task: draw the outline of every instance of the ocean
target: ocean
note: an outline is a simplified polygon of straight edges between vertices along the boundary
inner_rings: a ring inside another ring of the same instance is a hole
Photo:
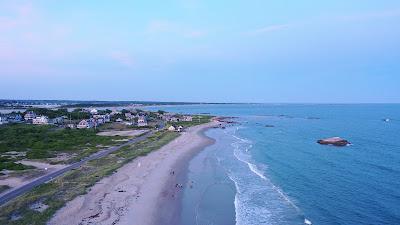
[[[208,113],[215,115],[236,117],[238,123],[223,129],[211,129],[205,134],[216,140],[215,144],[208,147],[195,156],[189,163],[185,187],[183,191],[181,217],[181,225],[198,224],[230,225],[293,224],[374,224],[378,225],[391,224],[400,224],[400,104],[349,104],[345,105],[291,104],[229,104],[225,105],[200,105],[148,107],[148,109],[162,109],[167,111],[183,113]],[[318,139],[338,136],[349,140],[351,145],[344,147],[325,146],[315,143]]]

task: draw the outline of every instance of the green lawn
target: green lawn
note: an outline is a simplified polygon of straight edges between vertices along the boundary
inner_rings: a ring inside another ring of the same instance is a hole
[[[180,126],[187,127],[194,126],[202,124],[209,122],[210,122],[211,118],[213,118],[213,116],[205,115],[197,115],[193,116],[193,121],[184,122],[186,121],[176,122],[169,122],[168,125]]]

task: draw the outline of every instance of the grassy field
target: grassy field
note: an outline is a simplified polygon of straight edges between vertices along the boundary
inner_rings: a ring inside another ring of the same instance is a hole
[[[195,115],[194,117],[193,115],[193,120],[191,121],[170,122],[169,121],[168,125],[180,126],[187,127],[194,126],[209,122],[212,117],[213,119],[213,116],[205,115]]]
[[[118,151],[103,158],[91,161],[87,163],[83,166],[76,170],[69,172],[63,176],[58,178],[51,182],[41,185],[28,193],[21,196],[0,208],[0,224],[20,225],[35,224],[45,224],[51,218],[54,213],[68,202],[78,196],[86,193],[89,187],[93,186],[97,182],[130,161],[139,156],[145,155],[152,151],[159,149],[162,146],[179,136],[176,132],[159,131],[152,136],[145,140],[122,148]],[[31,204],[41,202],[49,207],[42,212],[40,212],[30,209]]]
[[[26,156],[17,157],[15,160],[26,158],[29,159],[44,159],[55,156],[59,153],[77,153],[81,156],[85,156],[98,150],[98,147],[115,144],[114,139],[122,139],[122,137],[106,137],[96,135],[96,131],[91,129],[86,129],[82,130],[58,128],[51,126],[38,126],[26,124],[12,124],[0,127],[0,155],[10,151],[21,152],[25,152]],[[21,169],[23,168],[7,161],[5,156],[0,159],[0,168],[11,169]]]

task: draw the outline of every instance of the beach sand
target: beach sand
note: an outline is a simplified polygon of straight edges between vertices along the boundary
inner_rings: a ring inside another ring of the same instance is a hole
[[[63,208],[58,211],[48,224],[54,225],[89,224],[106,224],[139,225],[162,224],[172,224],[178,219],[179,213],[179,196],[182,189],[178,183],[187,163],[196,153],[208,145],[212,144],[213,140],[204,136],[204,131],[219,124],[217,121],[189,128],[180,136],[160,149],[151,153],[144,157],[140,157],[125,165],[112,175],[103,179],[91,188],[91,189],[86,195],[80,196],[69,202]]]

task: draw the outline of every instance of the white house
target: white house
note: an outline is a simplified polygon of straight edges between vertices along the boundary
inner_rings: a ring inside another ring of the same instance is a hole
[[[180,119],[176,117],[172,117],[168,120],[171,122],[179,122],[180,120]]]
[[[180,125],[177,129],[178,132],[182,132],[183,131],[183,127],[181,126]]]
[[[175,126],[170,125],[172,126],[168,127],[168,130],[171,131],[175,131],[176,130]]]
[[[106,123],[111,122],[111,119],[110,114],[105,114],[104,117],[104,122]]]
[[[182,120],[187,122],[191,122],[193,119],[193,117],[191,116],[183,116]]]
[[[147,120],[145,116],[139,116],[138,119],[137,125],[140,127],[146,126],[148,125]]]
[[[66,127],[71,128],[69,129],[73,129],[76,128],[75,124],[71,123],[69,125],[68,123]]]
[[[32,121],[33,124],[38,125],[45,125],[49,124],[49,120],[47,116],[39,116],[35,118]]]
[[[118,118],[114,121],[119,122],[123,122],[123,119],[119,118]]]
[[[7,122],[7,117],[3,116],[0,116],[0,125],[3,124],[7,123],[8,121]]]
[[[35,117],[36,119],[36,114],[34,112],[30,111],[26,113],[24,117],[25,121],[30,121],[34,119]]]
[[[93,127],[93,123],[89,121],[85,120],[82,120],[77,126],[78,129],[86,129],[91,128]]]
[[[92,115],[97,114],[98,114],[98,110],[94,108],[93,107],[90,111],[90,112]]]
[[[127,120],[131,120],[135,117],[130,113],[125,113],[125,116]]]

